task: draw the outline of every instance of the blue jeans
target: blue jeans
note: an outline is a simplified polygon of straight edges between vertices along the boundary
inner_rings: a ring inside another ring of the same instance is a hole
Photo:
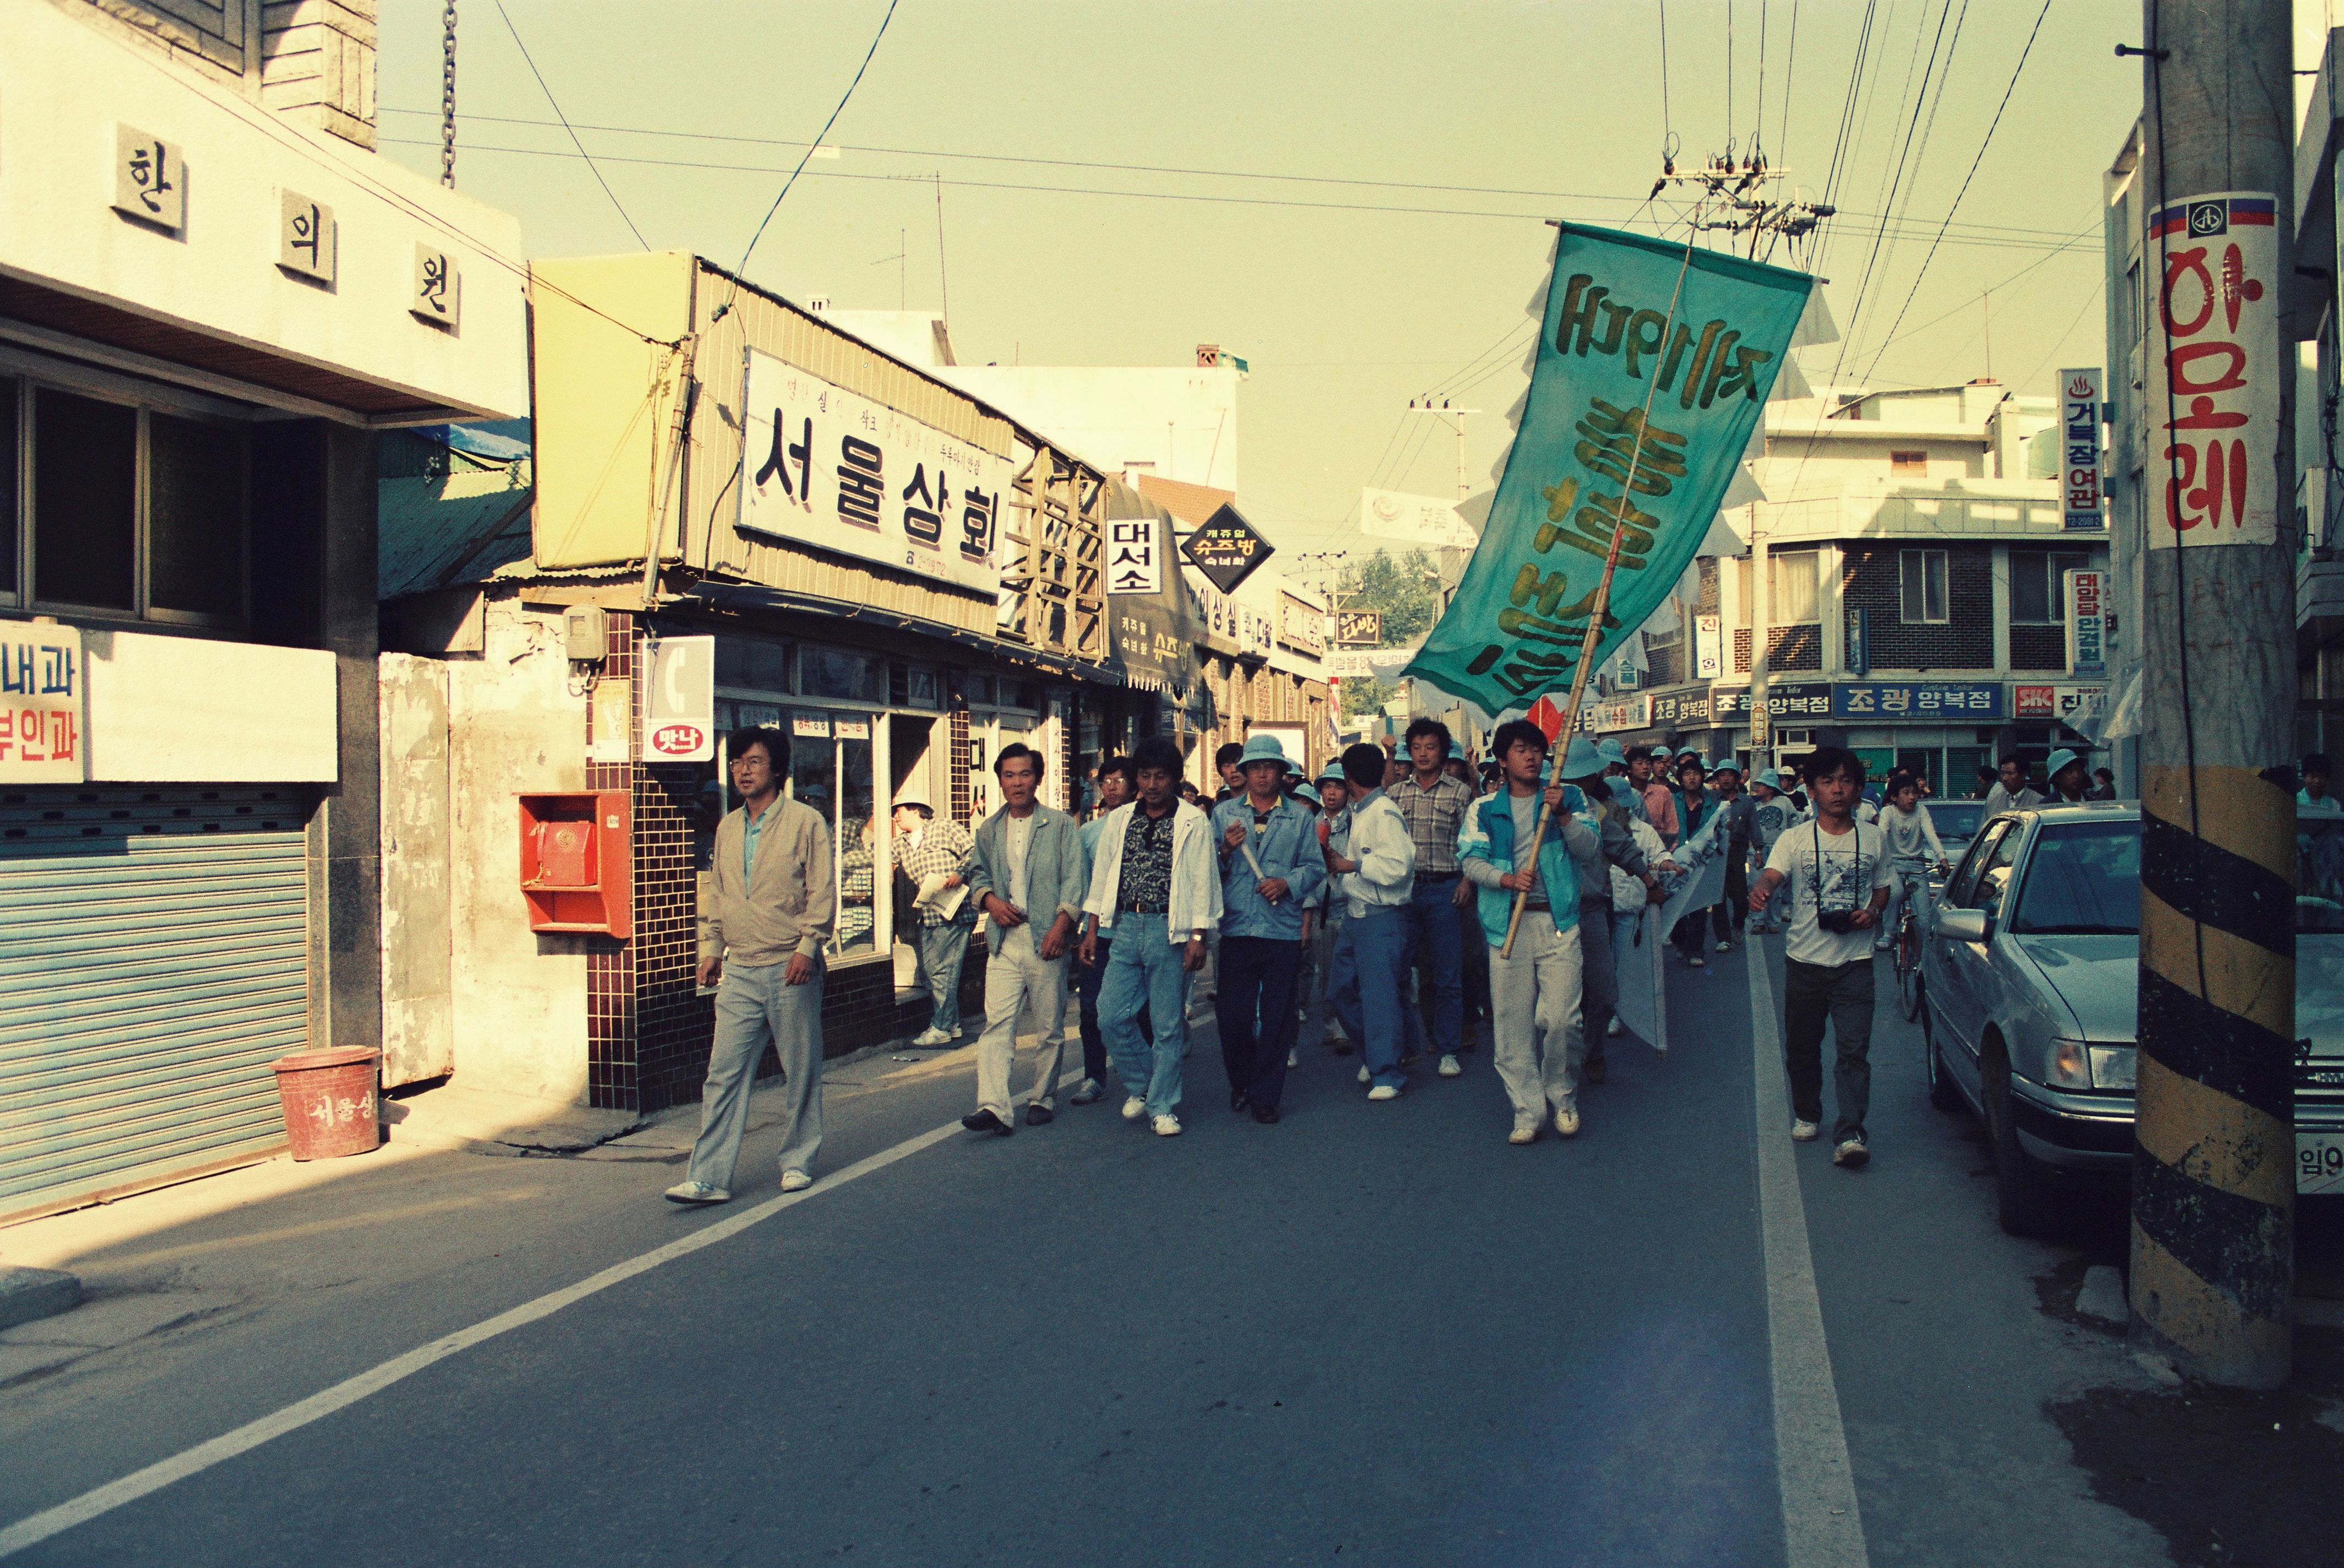
[[[1373,907],[1347,916],[1337,933],[1329,990],[1336,1015],[1346,1034],[1360,1044],[1372,1083],[1400,1087],[1407,1078],[1399,1065],[1402,1027],[1402,977],[1409,949],[1409,913],[1405,907]]]
[[[1107,1077],[1107,1054],[1100,1021],[1100,1000],[1112,951],[1112,943],[1102,936],[1096,943],[1096,963],[1086,966],[1076,959],[1076,977],[1085,1077],[1103,1084]],[[1144,1007],[1137,1020],[1142,1035],[1152,1043],[1153,1034],[1150,1014]]]
[[[1432,1048],[1439,1054],[1455,1054],[1462,1042],[1464,948],[1461,925],[1453,897],[1460,879],[1453,875],[1437,880],[1418,879],[1405,911],[1409,937],[1408,962],[1413,963],[1420,952],[1429,959],[1432,998],[1430,1026]]]
[[[1183,946],[1172,946],[1165,915],[1118,914],[1098,1008],[1106,1047],[1127,1094],[1144,1098],[1149,1117],[1170,1115],[1177,1108],[1182,1095],[1182,1061],[1187,1047],[1187,999],[1190,976],[1182,966]],[[1143,1013],[1157,1020],[1152,1042],[1142,1029]]]
[[[951,1036],[960,1032],[960,987],[963,966],[972,939],[969,926],[958,922],[938,926],[924,926],[918,928],[917,940],[923,975],[927,984],[933,1001],[931,1027]]]

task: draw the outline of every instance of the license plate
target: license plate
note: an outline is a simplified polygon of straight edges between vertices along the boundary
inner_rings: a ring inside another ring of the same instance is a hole
[[[2301,1194],[2344,1190],[2344,1133],[2298,1133],[2297,1138],[2297,1191]]]

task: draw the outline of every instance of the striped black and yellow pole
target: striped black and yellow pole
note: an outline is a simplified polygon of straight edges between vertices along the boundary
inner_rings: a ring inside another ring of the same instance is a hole
[[[2294,801],[2284,774],[2296,689],[2291,520],[2293,359],[2278,323],[2291,211],[2290,26],[2286,0],[2243,0],[2226,5],[2145,0],[2145,103],[2137,207],[2146,310],[2141,382],[2143,504],[2117,523],[2118,545],[2137,547],[2143,663],[2141,925],[2130,1292],[2134,1342],[2198,1379],[2238,1387],[2275,1388],[2288,1378],[2293,1268]],[[2208,389],[2201,371],[2214,359],[2234,368]]]

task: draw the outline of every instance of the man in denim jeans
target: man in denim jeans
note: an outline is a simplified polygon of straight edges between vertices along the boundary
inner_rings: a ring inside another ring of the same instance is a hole
[[[1303,966],[1305,906],[1327,874],[1309,808],[1281,793],[1288,764],[1276,736],[1258,733],[1247,741],[1238,764],[1245,793],[1217,804],[1212,814],[1225,904],[1220,954],[1219,1034],[1234,1111],[1248,1111],[1264,1125],[1278,1123],[1288,1053],[1296,1031],[1295,994]]]
[[[1217,926],[1222,911],[1220,883],[1208,818],[1201,809],[1177,797],[1181,755],[1172,740],[1151,735],[1134,748],[1140,800],[1107,816],[1085,907],[1088,922],[1082,950],[1084,963],[1096,963],[1102,937],[1113,942],[1098,1011],[1112,1061],[1127,1094],[1121,1114],[1127,1122],[1146,1118],[1158,1137],[1178,1136],[1188,981],[1205,962],[1207,934]],[[1138,1021],[1144,1009],[1155,1021],[1153,1042],[1145,1041]]]
[[[806,1189],[822,1132],[823,950],[830,938],[835,906],[829,826],[811,806],[780,798],[789,767],[790,742],[774,729],[735,732],[729,742],[732,784],[744,804],[720,822],[712,853],[710,901],[702,913],[699,985],[718,985],[714,1040],[703,1092],[703,1118],[684,1181],[665,1191],[668,1200],[690,1206],[726,1202],[747,1121],[756,1067],[768,1044],[777,1051],[783,1075],[781,1182],[784,1193]]]
[[[1098,1012],[1101,992],[1111,956],[1111,942],[1102,937],[1092,949],[1096,960],[1086,960],[1077,943],[1076,982],[1085,1077],[1069,1098],[1069,1104],[1087,1105],[1103,1098],[1107,1076],[1107,1054]],[[1109,756],[1098,766],[1096,812],[1079,830],[1083,856],[1083,884],[1086,893],[1096,863],[1098,843],[1110,814],[1137,797],[1136,769],[1128,756]],[[1152,1044],[1153,1031],[1149,1016],[1144,1008],[1138,1021],[1143,1037]]]
[[[1414,845],[1413,881],[1406,917],[1409,963],[1426,962],[1432,996],[1430,1032],[1440,1077],[1458,1077],[1463,1033],[1464,945],[1460,909],[1473,902],[1475,890],[1462,877],[1457,845],[1461,824],[1477,797],[1475,789],[1445,771],[1453,744],[1447,727],[1436,719],[1421,718],[1411,723],[1404,735],[1410,768],[1384,785],[1383,795],[1403,818]]]

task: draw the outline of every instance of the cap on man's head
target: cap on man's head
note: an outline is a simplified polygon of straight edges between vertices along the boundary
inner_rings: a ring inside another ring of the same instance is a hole
[[[1309,784],[1306,783],[1296,786],[1292,793],[1298,797],[1308,801],[1314,806],[1323,809],[1324,804],[1323,799],[1318,790]]]
[[[1627,759],[1626,752],[1617,740],[1606,739],[1598,744],[1599,757],[1607,765],[1625,765]]]
[[[894,806],[897,809],[908,807],[918,810],[933,818],[934,810],[924,787],[917,784],[908,784],[897,793],[894,800]]]
[[[1448,759],[1453,761],[1468,761],[1467,754],[1461,743],[1452,740],[1449,748]]]
[[[1259,762],[1273,762],[1290,771],[1292,767],[1276,734],[1262,733],[1249,736],[1243,745],[1238,764],[1242,767]]]
[[[1604,767],[1598,746],[1583,736],[1574,736],[1567,745],[1561,776],[1568,781],[1601,776]]]
[[[2055,780],[2064,769],[2083,760],[2074,750],[2061,749],[2053,752],[2047,761],[2046,776],[2047,780]]]
[[[1783,788],[1779,769],[1768,768],[1758,774],[1753,781],[1754,785],[1763,785],[1782,794]]]

